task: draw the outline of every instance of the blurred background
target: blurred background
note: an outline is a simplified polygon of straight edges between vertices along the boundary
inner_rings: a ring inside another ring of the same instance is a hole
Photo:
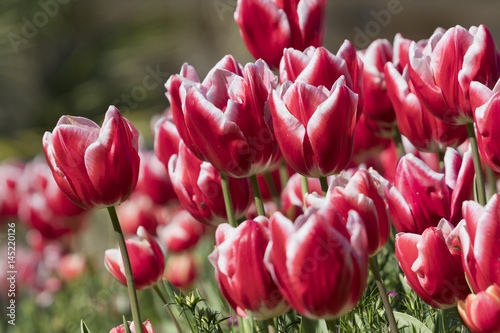
[[[140,130],[147,146],[151,146],[152,136],[149,123],[152,116],[162,112],[168,105],[163,84],[171,74],[178,73],[182,64],[187,62],[195,67],[201,79],[214,64],[226,54],[233,54],[239,62],[244,64],[252,59],[241,39],[233,15],[237,0],[185,0],[181,1],[137,0],[122,1],[72,0],[3,0],[0,4],[0,106],[0,161],[15,155],[30,159],[41,151],[41,137],[45,131],[51,131],[61,115],[68,114],[88,117],[100,123],[108,106],[114,103]],[[392,41],[398,31],[408,38],[417,39],[428,38],[437,26],[448,28],[458,24],[466,27],[483,24],[488,27],[496,41],[500,43],[500,2],[492,1],[424,0],[420,1],[402,0],[364,0],[360,1],[329,1],[324,45],[335,54],[343,39],[350,39],[360,50],[377,38],[386,38]]]

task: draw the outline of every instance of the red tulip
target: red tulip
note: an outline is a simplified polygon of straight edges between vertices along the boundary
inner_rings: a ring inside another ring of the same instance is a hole
[[[496,193],[484,207],[472,201],[466,201],[463,205],[463,215],[465,220],[465,224],[464,228],[460,230],[460,238],[463,257],[463,266],[468,280],[473,291],[477,293],[484,290],[494,283],[500,286],[500,196]]]
[[[342,75],[329,91],[322,86],[316,87],[300,82],[292,83],[288,81],[281,86],[279,92],[273,91],[270,100],[270,106],[273,117],[274,130],[283,155],[290,166],[299,173],[308,177],[327,176],[339,172],[346,167],[351,158],[357,110],[357,95],[345,85],[345,80]]]
[[[178,153],[178,149],[180,138],[178,131],[174,123],[171,115],[163,115],[158,119],[154,125],[154,146],[155,154],[160,161],[167,167],[171,156]]]
[[[468,327],[474,332],[491,333],[500,333],[500,288],[497,284],[493,284],[484,291],[479,292],[477,295],[471,294],[466,298],[465,302],[459,300],[458,310],[462,318]]]
[[[394,184],[387,184],[385,192],[394,226],[398,232],[407,232],[420,234],[429,227],[436,226],[443,217],[456,226],[462,217],[461,207],[464,200],[470,199],[472,192],[474,172],[470,149],[464,156],[462,160],[456,151],[450,148],[446,152],[444,160],[444,173],[438,173],[434,171],[421,160],[411,154],[405,155],[400,161],[397,167]]]
[[[357,167],[362,164],[367,166],[371,166],[375,167],[379,162],[381,153],[393,142],[392,139],[384,138],[380,137],[380,127],[363,113],[362,113],[356,125],[353,147],[353,154],[350,163],[347,168],[353,167]]]
[[[285,214],[289,219],[294,220],[299,216],[304,213],[304,203],[302,189],[302,176],[299,174],[293,174],[289,179],[284,189],[281,197],[282,209]],[[317,193],[318,195],[322,194],[322,190],[321,185],[319,179],[315,178],[308,178],[309,193]]]
[[[487,86],[475,81],[470,84],[470,95],[472,108],[475,110],[474,117],[478,146],[482,157],[494,171],[500,172],[500,137],[499,132],[495,125],[499,123],[500,119],[500,79],[496,84],[492,91]]]
[[[139,227],[141,226],[149,233],[156,236],[156,229],[159,223],[158,212],[163,209],[163,207],[155,204],[150,196],[134,191],[134,192],[127,201],[117,207],[117,212],[123,233],[127,235],[135,235]]]
[[[189,81],[188,77],[195,75],[194,69],[185,64],[180,75],[172,75],[166,85],[175,124],[183,141],[196,157],[209,162],[218,170],[234,177],[244,177],[263,172],[275,165],[280,158],[279,147],[274,136],[271,115],[268,108],[268,99],[271,89],[276,88],[277,78],[262,60],[247,64],[244,69],[230,56],[226,56],[209,73],[201,84],[195,79]]]
[[[155,333],[155,332],[152,325],[148,318],[142,325],[143,333]],[[122,325],[116,327],[111,330],[110,333],[125,333],[126,331],[123,323]],[[133,321],[131,322],[127,322],[129,328],[132,333],[136,333],[135,330],[135,326]]]
[[[163,278],[170,282],[174,286],[184,291],[192,289],[193,283],[199,275],[199,270],[197,262],[195,261],[194,254],[189,252],[184,252],[182,253],[173,255],[168,258]]]
[[[405,280],[423,301],[434,307],[443,309],[455,306],[458,300],[463,300],[470,293],[461,263],[461,255],[459,250],[460,242],[457,238],[459,227],[455,228],[443,218],[437,227],[426,228],[422,235],[410,233],[397,233],[395,242],[396,254],[405,275]]]
[[[346,40],[339,49],[336,56],[323,47],[314,48],[310,47],[303,51],[292,49],[285,49],[283,52],[283,57],[280,64],[280,81],[282,85],[287,81],[300,82],[308,84],[316,87],[323,86],[329,90],[342,75],[345,79],[345,85],[351,90],[358,95],[358,119],[361,114],[361,110],[363,106],[363,83],[362,79],[363,71],[363,64],[352,43]]]
[[[90,209],[116,205],[126,200],[136,185],[138,177],[140,160],[138,154],[138,132],[132,124],[122,116],[114,106],[109,107],[102,128],[87,118],[68,116],[61,117],[53,132],[46,132],[43,138],[43,145],[46,157],[55,179],[60,188],[73,202],[86,209]]]
[[[246,311],[251,311],[254,318],[258,320],[270,319],[286,312],[289,308],[272,279],[264,264],[264,254],[270,240],[268,226],[269,220],[261,215],[253,220],[248,220],[240,224],[236,229],[227,224],[219,225],[216,232],[216,249],[210,254],[209,259],[215,269],[220,290],[230,305],[239,316],[247,317]]]
[[[197,220],[186,211],[182,211],[173,217],[169,224],[161,228],[158,233],[159,238],[161,243],[164,244],[168,252],[174,252],[174,253],[188,250],[194,247],[198,242],[205,232],[206,227]]]
[[[318,46],[322,44],[325,26],[324,21],[326,9],[326,0],[294,0],[290,1],[276,0],[238,0],[234,18],[240,29],[240,33],[248,49],[256,59],[262,58],[273,67],[278,67],[284,48],[291,47],[302,50],[309,46]]]
[[[157,283],[162,277],[165,265],[164,256],[160,247],[154,238],[146,232],[144,228],[140,227],[137,232],[138,239],[132,238],[125,241],[129,255],[135,286],[137,290],[147,288]],[[110,249],[105,251],[105,265],[109,272],[121,283],[126,285],[126,280],[122,257],[119,249]]]
[[[86,267],[85,258],[80,254],[74,253],[72,254],[67,254],[62,257],[59,264],[58,270],[60,277],[66,281],[72,281],[76,279],[84,273]]]
[[[310,207],[294,223],[278,212],[272,215],[270,223],[271,242],[266,253],[266,264],[285,299],[298,313],[310,318],[336,318],[350,311],[358,302],[365,288],[368,274],[368,244],[366,232],[359,214],[354,211],[350,212],[346,225],[335,209],[329,205],[319,209]]]
[[[363,109],[362,114],[375,124],[373,127],[375,135],[379,137],[392,138],[396,119],[395,113],[387,92],[387,88],[384,75],[384,65],[393,60],[393,48],[389,41],[385,39],[377,39],[370,44],[367,49],[357,53],[363,61]]]
[[[195,157],[185,145],[182,141],[179,146],[179,154],[172,156],[169,165],[169,174],[175,191],[182,206],[195,218],[199,221],[208,225],[216,225],[227,220],[226,212],[220,179],[220,174],[210,163],[201,161]],[[243,216],[248,208],[252,199],[250,184],[247,178],[233,178],[229,177],[228,180],[233,202],[234,213],[237,219]]]
[[[459,25],[449,29],[445,32],[438,30],[433,34],[425,48],[421,49],[413,41],[409,51],[409,75],[415,89],[415,93],[426,108],[438,118],[446,122],[458,125],[473,122],[473,110],[470,103],[469,94],[469,86],[472,81],[478,81],[492,88],[500,74],[500,55],[490,32],[482,25],[478,27],[471,27],[468,31]]]
[[[401,75],[392,63],[387,63],[385,67],[385,81],[387,85],[387,91],[395,111],[399,130],[414,146],[421,150],[431,152],[442,152],[448,147],[457,147],[465,141],[468,135],[466,126],[450,124],[438,119],[428,111],[415,94],[415,89],[412,83],[410,82],[407,67]]]
[[[19,198],[18,192],[19,180],[22,176],[24,171],[24,163],[16,161],[9,162],[4,162],[0,164],[0,222],[7,219],[17,217]]]

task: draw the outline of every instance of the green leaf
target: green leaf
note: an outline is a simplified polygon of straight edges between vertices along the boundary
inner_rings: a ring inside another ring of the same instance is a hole
[[[432,331],[424,324],[415,318],[407,314],[395,311],[394,310],[394,314],[398,327],[402,327],[399,332],[407,332],[428,333],[432,333]]]
[[[91,333],[90,331],[83,320],[81,320],[81,333]]]
[[[300,332],[301,333],[328,333],[328,329],[325,320],[317,320],[309,319],[305,317],[302,317]]]
[[[126,319],[125,316],[122,316],[124,327],[125,333],[131,333],[131,331]]]

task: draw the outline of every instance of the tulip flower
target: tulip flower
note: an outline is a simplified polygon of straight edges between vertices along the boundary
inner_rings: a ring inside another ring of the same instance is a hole
[[[339,49],[336,56],[323,47],[309,47],[302,52],[291,48],[283,50],[283,57],[280,64],[280,81],[282,85],[287,81],[305,83],[316,87],[323,86],[329,90],[341,76],[344,76],[346,86],[355,93],[358,94],[358,110],[361,110],[363,106],[363,83],[362,79],[363,71],[363,62],[356,52],[355,48],[351,42],[346,40]],[[358,112],[357,120],[362,113]]]
[[[472,158],[470,150],[464,154],[463,161],[455,150],[448,148],[444,158],[444,173],[438,173],[434,171],[421,160],[411,154],[404,155],[397,166],[394,184],[387,184],[384,189],[393,223],[398,232],[406,232],[420,234],[429,227],[437,226],[441,219],[445,218],[454,226],[462,219],[461,208],[463,201],[471,198],[472,194],[474,172]]]
[[[222,190],[219,172],[209,163],[201,161],[195,157],[182,141],[179,145],[179,155],[172,155],[169,165],[169,173],[175,193],[176,193],[181,204],[191,215],[199,221],[208,225],[215,225],[227,221],[227,217]],[[229,186],[232,196],[232,201],[236,218],[240,218],[244,215],[252,200],[250,184],[247,178],[229,178]]]
[[[4,162],[0,164],[0,222],[17,216],[19,199],[17,188],[19,184],[19,180],[23,174],[25,166],[22,162],[12,161],[10,162]]]
[[[188,250],[194,247],[198,242],[205,232],[206,227],[197,220],[186,211],[181,211],[173,217],[169,224],[159,229],[158,235],[161,243],[164,245],[168,252],[174,252],[174,253]]]
[[[465,221],[465,225],[460,231],[460,238],[463,257],[463,266],[468,280],[473,291],[477,293],[484,290],[494,283],[500,286],[500,196],[496,193],[484,207],[473,201],[467,201],[463,203],[463,214]]]
[[[471,294],[466,298],[465,302],[459,300],[458,310],[462,318],[468,327],[474,332],[489,333],[500,333],[500,288],[497,284],[493,284],[484,291],[479,292],[477,295]]]
[[[341,171],[349,163],[352,151],[357,110],[357,95],[345,85],[345,77],[341,76],[332,87],[330,91],[323,86],[317,87],[300,82],[292,83],[288,81],[281,86],[279,92],[273,91],[270,100],[270,106],[273,117],[274,130],[282,153],[288,164],[297,172],[308,177],[314,177],[327,176]]]
[[[443,309],[455,306],[458,300],[463,300],[470,293],[461,263],[460,245],[458,234],[459,227],[455,227],[443,218],[437,227],[430,227],[424,230],[422,235],[410,233],[397,233],[395,242],[396,254],[405,276],[405,280],[421,299],[433,307]]]
[[[159,223],[159,211],[163,209],[163,207],[155,204],[150,196],[134,191],[127,201],[117,207],[117,213],[120,220],[120,225],[125,235],[135,235],[139,227],[141,226],[149,233],[156,236],[156,229]]]
[[[181,138],[196,157],[213,165],[217,170],[233,177],[247,177],[263,172],[274,166],[281,157],[272,126],[272,121],[268,106],[268,99],[271,89],[277,88],[277,78],[262,60],[247,64],[244,69],[230,56],[226,56],[210,71],[204,81],[200,84],[193,68],[185,64],[180,74],[171,76],[166,84],[174,121]]]
[[[148,318],[142,325],[143,333],[155,333],[155,332],[152,325]],[[126,331],[123,323],[122,325],[116,327],[111,330],[110,333],[125,333]],[[126,322],[129,326],[129,328],[132,333],[136,333],[136,332],[133,320],[132,322]]]
[[[421,150],[429,152],[442,152],[448,147],[457,147],[465,141],[468,135],[467,129],[465,125],[458,125],[450,124],[438,119],[428,111],[415,94],[415,89],[413,85],[409,80],[408,70],[406,67],[401,75],[392,63],[387,63],[385,67],[385,80],[387,87],[387,92],[396,113],[397,123],[400,133],[406,137],[415,146]]]
[[[362,114],[366,116],[374,125],[374,134],[379,137],[392,138],[396,119],[394,109],[387,93],[387,87],[385,82],[384,69],[384,65],[393,59],[393,48],[389,41],[385,39],[377,39],[370,44],[367,49],[357,53],[363,61],[363,109]]]
[[[468,30],[460,26],[452,27],[445,32],[440,29],[435,31],[424,48],[420,49],[414,41],[411,45],[409,51],[409,76],[415,90],[415,94],[426,108],[438,118],[446,122],[458,125],[474,122],[473,111],[470,103],[469,94],[469,86],[472,81],[478,81],[492,88],[500,75],[500,55],[491,34],[485,26],[481,25],[477,27],[473,26]]]
[[[349,216],[346,225],[334,207],[326,206],[318,209],[311,207],[302,215],[293,222],[278,212],[272,215],[270,222],[271,242],[266,253],[265,262],[285,299],[297,312],[309,318],[318,318],[333,319],[347,313],[357,304],[366,286],[368,271],[368,244],[366,232],[359,214],[353,210],[349,212]]]
[[[184,291],[190,290],[199,274],[199,270],[197,262],[195,261],[194,254],[189,252],[184,252],[179,254],[175,254],[168,259],[166,265],[165,271],[163,277],[165,279],[177,288]]]
[[[277,68],[285,48],[290,47],[303,50],[309,46],[318,46],[322,44],[325,27],[326,0],[314,0],[310,1],[302,0],[283,1],[273,0],[238,0],[234,18],[240,29],[240,33],[251,54],[257,59],[262,58],[270,65]]]
[[[116,205],[126,200],[129,196],[137,183],[140,163],[138,152],[138,132],[128,120],[122,117],[117,108],[110,106],[106,114],[102,128],[92,121],[81,117],[65,116],[61,117],[52,133],[46,132],[43,138],[43,146],[48,163],[52,171],[54,178],[61,189],[73,202],[85,209],[99,208]]]
[[[220,224],[216,231],[216,248],[208,257],[214,267],[219,288],[229,304],[240,317],[247,317],[247,311],[251,311],[254,318],[258,320],[266,320],[281,315],[290,309],[284,300],[270,274],[264,264],[264,255],[270,239],[268,227],[269,220],[262,215],[252,220],[248,220],[240,224],[236,229],[227,224]]]
[[[82,254],[74,253],[64,255],[61,259],[59,263],[58,272],[62,279],[66,281],[72,281],[76,279],[84,273],[86,268],[86,264],[84,256]]]
[[[496,127],[499,122],[500,112],[500,80],[498,80],[493,90],[491,90],[486,86],[476,81],[472,82],[470,86],[470,95],[472,108],[475,110],[474,115],[476,134],[479,150],[483,159],[487,162],[489,166],[497,172],[500,172],[500,136]]]
[[[136,289],[144,289],[154,285],[161,279],[165,266],[164,255],[159,245],[153,237],[145,231],[144,227],[139,227],[137,233],[138,239],[133,238],[125,240],[127,249],[129,254],[132,271]],[[121,283],[126,285],[126,277],[124,271],[123,261],[119,249],[110,249],[105,251],[105,265],[109,272]]]
[[[173,121],[172,115],[162,115],[155,123],[154,126],[154,146],[155,154],[159,160],[163,163],[166,168],[168,168],[168,163],[171,156],[178,153],[178,149],[180,138],[178,131]]]
[[[355,168],[361,165],[371,166],[376,167],[379,163],[380,155],[393,141],[392,139],[380,137],[380,126],[371,120],[363,113],[362,113],[356,125],[353,147],[353,154],[350,163],[347,168],[353,167]]]
[[[284,189],[281,197],[282,209],[285,214],[289,219],[294,220],[299,216],[303,214],[304,205],[302,189],[302,176],[299,174],[293,174],[289,179]],[[315,193],[321,196],[322,192],[321,185],[319,179],[315,178],[308,178],[307,181],[308,181],[309,193]]]

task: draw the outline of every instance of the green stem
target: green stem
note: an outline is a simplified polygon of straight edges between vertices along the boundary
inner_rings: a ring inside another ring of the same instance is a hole
[[[281,188],[284,189],[288,181],[289,177],[289,173],[287,164],[285,160],[283,159],[281,164],[279,168],[279,172],[280,178]]]
[[[234,213],[233,203],[232,202],[230,190],[227,176],[224,173],[220,172],[221,186],[222,188],[225,205],[227,217],[229,224],[234,227],[237,227],[238,225],[235,218]]]
[[[273,200],[279,210],[281,208],[281,204],[280,195],[273,179],[270,172],[266,171],[265,173],[264,171],[264,177],[267,185],[271,193]]]
[[[405,151],[404,146],[402,140],[401,134],[397,125],[395,126],[395,130],[393,138],[394,143],[395,143],[397,155],[398,155],[398,159],[403,155],[405,155]]]
[[[305,204],[305,196],[308,192],[309,194],[309,189],[308,180],[306,176],[302,176],[301,178],[302,194],[304,207],[304,211],[306,209]]]
[[[482,206],[486,206],[486,195],[485,191],[484,180],[479,153],[474,128],[474,123],[467,123],[467,128],[470,142],[472,150],[474,166],[476,175],[476,188],[478,196],[478,201]]]
[[[132,315],[136,332],[142,332],[142,322],[140,316],[140,311],[133,277],[132,270],[128,253],[126,246],[125,240],[119,221],[116,211],[114,206],[107,207],[112,223],[113,227],[119,246],[121,254],[123,260],[123,264],[125,271],[127,286],[129,297]]]
[[[320,176],[319,178],[323,194],[324,197],[326,197],[328,190],[328,186],[327,177]]]
[[[497,193],[496,181],[494,172],[492,168],[488,165],[485,166],[486,172],[486,178],[489,189],[488,199],[496,193]]]
[[[375,256],[369,258],[370,269],[373,275],[381,297],[382,299],[386,314],[389,322],[390,328],[393,333],[399,332],[397,326],[393,312],[388,298],[387,293],[379,272],[377,262]]]
[[[182,333],[180,326],[171,310],[167,301],[164,297],[157,285],[154,285],[153,288],[156,293],[160,298],[164,304],[166,309],[174,324],[176,328],[178,333]]]
[[[439,169],[442,170],[444,166],[444,159],[445,153],[444,151],[440,151],[438,152],[439,162]]]
[[[251,175],[250,178],[252,188],[257,209],[258,215],[261,216],[265,216],[265,211],[260,191],[256,175]]]

